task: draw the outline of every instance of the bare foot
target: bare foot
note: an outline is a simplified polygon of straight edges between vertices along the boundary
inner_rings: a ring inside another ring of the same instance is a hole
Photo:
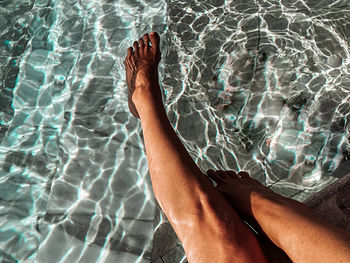
[[[153,31],[150,35],[146,34],[141,38],[133,43],[134,50],[132,47],[128,47],[127,55],[124,61],[125,68],[126,72],[126,78],[129,91],[129,95],[128,102],[130,112],[137,118],[139,118],[139,115],[134,103],[133,99],[133,95],[135,90],[149,90],[157,96],[161,96],[158,80],[158,65],[160,61],[161,57],[160,48],[159,49],[160,39],[159,34]]]
[[[251,196],[255,194],[256,195],[262,196],[265,198],[274,199],[280,197],[268,188],[263,185],[258,181],[250,177],[248,173],[243,171],[238,173],[234,171],[225,171],[217,170],[216,172],[212,170],[208,170],[207,175],[218,184],[216,189],[221,192],[235,210],[243,217],[248,220],[250,219],[254,219],[254,214],[253,216],[252,209]]]

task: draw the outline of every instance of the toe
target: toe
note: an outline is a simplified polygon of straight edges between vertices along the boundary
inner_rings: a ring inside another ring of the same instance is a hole
[[[142,38],[141,37],[138,41],[139,46],[138,53],[139,58],[143,55],[144,51],[144,42]]]
[[[152,47],[154,47],[157,51],[159,48],[160,38],[158,33],[154,31],[152,33],[151,31],[150,42],[151,40]]]
[[[128,59],[131,55],[133,51],[133,48],[131,47],[129,47],[127,51],[127,57]]]
[[[150,47],[149,42],[150,42],[150,38],[148,34],[144,34],[143,39],[145,44],[145,48],[149,48]]]
[[[126,62],[131,59],[130,58],[130,57],[132,53],[133,49],[132,47],[129,47],[127,51],[127,54],[125,60],[123,62],[125,66],[126,64]]]
[[[151,50],[153,50],[154,54],[156,57],[156,63],[159,63],[161,59],[160,44],[160,37],[157,32],[153,31],[150,35],[150,41],[152,45]]]
[[[136,57],[137,59],[138,55],[138,48],[139,50],[138,42],[136,41],[133,43],[134,51],[135,49],[134,54]]]
[[[238,174],[236,174],[238,173],[232,170],[231,171],[227,171],[227,174],[229,178],[227,179],[232,179],[232,178],[236,179],[239,178]]]
[[[217,171],[221,177],[225,179],[229,179],[233,177],[234,178],[238,178],[237,174],[236,172],[232,170],[226,171],[219,170]]]
[[[234,179],[238,179],[239,177],[235,171],[233,170],[225,171],[221,170],[217,170],[219,171],[216,171],[220,176],[223,180],[229,180],[233,178]]]
[[[242,178],[250,178],[249,174],[248,173],[244,171],[240,171],[238,174],[239,177]]]
[[[145,44],[143,38],[140,38],[138,41],[138,42],[140,49],[144,49],[143,48]]]
[[[208,177],[215,181],[216,182],[221,182],[222,180],[221,175],[220,177],[219,173],[215,172],[212,170],[208,170],[207,173]]]

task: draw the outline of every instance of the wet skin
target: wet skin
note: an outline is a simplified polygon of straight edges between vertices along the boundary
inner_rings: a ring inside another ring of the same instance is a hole
[[[257,241],[250,229],[243,223],[235,211],[225,199],[202,173],[190,156],[175,132],[168,119],[162,102],[160,87],[158,81],[158,64],[160,59],[159,40],[159,35],[155,33],[150,35],[146,34],[129,48],[124,62],[126,70],[127,83],[129,90],[129,107],[134,116],[139,117],[141,122],[153,191],[160,206],[168,218],[183,246],[187,257],[190,263],[232,262],[233,258],[237,262],[267,262]]]
[[[129,108],[134,116],[140,118],[143,131],[150,174],[155,197],[168,218],[184,247],[189,263],[198,262],[267,262],[256,239],[253,234],[244,224],[238,215],[251,218],[260,226],[263,232],[295,262],[350,262],[350,236],[348,232],[331,225],[315,216],[312,211],[302,204],[294,200],[285,198],[274,193],[252,178],[246,173],[237,173],[233,171],[208,171],[208,176],[219,184],[215,188],[193,161],[174,131],[167,117],[162,103],[160,87],[158,81],[158,66],[161,56],[159,48],[160,38],[155,31],[150,35],[146,34],[129,48],[124,62],[129,93]]]
[[[139,118],[139,115],[132,99],[135,89],[138,91],[147,88],[151,91],[155,93],[155,96],[159,98],[161,96],[160,89],[158,85],[158,65],[161,59],[161,55],[159,47],[160,41],[159,35],[155,32],[150,37],[147,33],[141,38],[133,43],[133,47],[129,47],[127,51],[127,55],[124,61],[125,66],[127,83],[129,91],[129,108],[131,112],[135,117]],[[153,89],[149,88],[153,86]]]

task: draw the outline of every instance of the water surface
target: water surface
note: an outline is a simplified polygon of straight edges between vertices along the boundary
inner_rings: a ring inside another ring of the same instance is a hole
[[[232,169],[249,171],[252,176],[282,195],[302,201],[337,179],[333,172],[348,159],[349,89],[350,85],[349,68],[350,3],[343,1],[167,1],[115,1],[39,0],[17,1],[0,1],[0,163],[0,216],[0,257],[2,262],[148,262],[151,258],[155,202],[149,178],[140,122],[129,113],[127,102],[127,93],[123,63],[127,47],[146,32],[157,30],[161,35],[160,81],[166,110],[172,125],[193,158],[204,173],[208,169]]]

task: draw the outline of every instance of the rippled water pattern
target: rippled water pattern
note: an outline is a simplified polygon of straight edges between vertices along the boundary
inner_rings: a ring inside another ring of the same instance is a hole
[[[142,141],[140,122],[131,116],[128,109],[124,70],[122,62],[127,48],[140,33],[151,30],[165,31],[166,4],[158,1],[151,3],[128,1],[72,1],[66,0],[14,1],[0,1],[1,67],[1,124],[2,138],[1,149],[0,200],[1,204],[0,239],[1,262],[149,262],[152,248],[154,213],[154,200],[148,175],[148,167]]]
[[[129,113],[123,63],[127,47],[145,32],[155,30],[161,33],[162,60],[160,70],[165,106],[170,120],[179,136],[203,172],[210,168],[248,170],[253,176],[279,193],[300,200],[304,200],[336,179],[331,173],[343,162],[348,160],[350,73],[349,39],[350,35],[350,1],[317,0],[313,1],[198,0],[194,1],[150,1],[2,0],[0,4],[0,211],[0,262],[149,262],[151,257],[154,213],[154,199],[149,179],[140,123]]]

